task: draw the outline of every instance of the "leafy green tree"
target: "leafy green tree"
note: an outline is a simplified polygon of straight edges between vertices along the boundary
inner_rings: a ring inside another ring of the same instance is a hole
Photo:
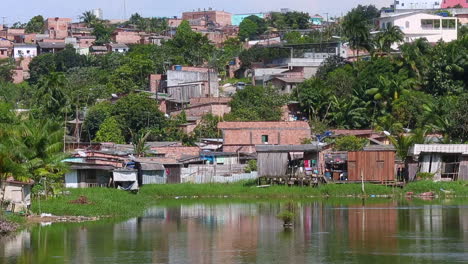
[[[353,135],[349,135],[351,136],[342,136],[336,139],[335,141],[335,145],[334,149],[338,151],[362,151],[364,147],[368,144],[368,140],[365,138],[360,138]]]
[[[333,55],[325,59],[317,70],[316,77],[322,79],[322,80],[326,80],[328,76],[329,73],[334,71],[339,68],[348,64],[351,64],[342,57],[337,55]]]
[[[281,95],[273,88],[257,86],[249,86],[233,95],[233,100],[229,103],[231,107],[231,113],[225,116],[225,120],[230,121],[279,121],[281,118],[281,107],[287,102],[287,98]]]
[[[36,57],[34,57],[29,65],[30,74],[29,83],[32,84],[36,84],[39,80],[42,77],[50,73],[51,72],[55,72],[56,70],[55,58],[54,54],[48,53],[44,54],[42,54]]]
[[[60,118],[66,110],[68,103],[68,99],[66,96],[66,92],[65,90],[67,85],[66,80],[65,74],[56,72],[53,72],[48,75],[42,76],[37,85],[37,89],[35,97],[38,99],[35,106],[39,113],[37,113],[45,117]]]
[[[27,26],[26,25],[25,23],[20,23],[22,22],[18,21],[14,23],[13,24],[10,28],[13,29],[23,29]]]
[[[332,103],[333,103],[330,116],[331,122],[335,127],[345,129],[358,129],[365,128],[369,127],[370,121],[370,116],[367,109],[368,109],[369,103],[362,100],[356,96],[346,97],[341,97],[333,96]]]
[[[126,56],[122,61],[122,65],[115,70],[112,75],[111,80],[111,84],[115,87],[114,92],[119,93],[125,93],[130,92],[136,89],[140,89],[145,90],[148,86],[148,76],[152,73],[154,73],[155,65],[153,61],[141,55],[136,55],[134,56]]]
[[[308,13],[298,12],[288,12],[284,14],[277,12],[272,12],[269,19],[267,21],[270,26],[281,30],[288,29],[307,29],[311,27],[310,20],[310,16]]]
[[[158,108],[157,102],[155,100],[151,99],[144,94],[130,94],[122,98],[114,104],[111,110],[111,116],[114,116],[118,120],[121,125],[126,141],[130,141],[131,137],[131,131],[136,134],[140,133],[143,129],[162,129],[165,125],[165,118],[163,113]]]
[[[25,30],[26,33],[42,33],[44,29],[45,22],[43,17],[41,15],[37,15],[32,18],[31,19],[27,24]]]
[[[346,65],[333,71],[328,74],[328,77],[325,82],[327,86],[331,88],[335,96],[345,99],[351,96],[354,92],[354,88],[356,85],[356,79],[353,67],[349,65]]]
[[[124,144],[125,140],[122,134],[122,130],[121,130],[119,122],[114,118],[116,117],[107,117],[101,125],[98,132],[97,131],[95,141],[100,142],[112,142],[118,144]]]
[[[399,99],[393,102],[392,109],[392,114],[398,122],[402,124],[404,127],[412,129],[417,128],[421,128],[428,124],[426,113],[427,106],[433,105],[434,98],[432,96],[420,91],[413,91],[411,90],[402,94]]]
[[[246,17],[239,26],[239,36],[240,40],[244,41],[247,39],[251,40],[255,40],[259,38],[259,36],[263,34],[267,29],[267,25],[264,19],[258,17],[254,15]]]
[[[101,125],[107,118],[111,116],[111,113],[113,105],[109,102],[103,102],[95,105],[90,108],[87,112],[83,126],[82,140],[86,142],[92,142],[95,138],[98,131]]]
[[[6,58],[7,59],[0,59],[0,82],[11,82],[13,79],[14,61],[10,59]]]
[[[468,108],[468,92],[458,97],[458,98],[455,106],[450,114],[451,122],[452,125],[449,131],[449,135],[454,141],[464,143],[468,143],[468,116],[466,112]]]
[[[330,88],[320,79],[316,78],[312,78],[298,85],[298,87],[292,92],[294,99],[298,101],[303,112],[307,114],[310,120],[313,120],[321,122],[325,121],[329,116],[332,103],[331,99],[333,94]]]
[[[214,47],[210,42],[207,37],[197,32],[192,31],[188,21],[183,21],[177,29],[176,33],[173,39],[169,40],[167,43],[169,49],[171,53],[176,55],[174,59],[176,61],[182,62],[193,66],[196,65],[202,65],[208,59],[209,55],[213,53]]]
[[[207,114],[202,117],[201,121],[194,130],[193,134],[198,138],[220,138],[221,136],[220,132],[217,127],[217,126],[220,121],[221,117],[215,116],[211,114]]]
[[[98,22],[93,24],[93,28],[92,35],[96,37],[96,39],[94,43],[97,45],[101,45],[109,43],[111,40],[111,33],[112,35],[114,29],[110,26],[108,26],[102,22]]]
[[[428,70],[430,63],[430,55],[432,51],[432,46],[428,43],[427,39],[423,38],[424,39],[418,39],[411,43],[405,43],[400,46],[401,54],[401,59],[397,62],[399,66],[404,68],[410,73],[410,77],[415,78],[418,82],[422,82],[424,77]]]

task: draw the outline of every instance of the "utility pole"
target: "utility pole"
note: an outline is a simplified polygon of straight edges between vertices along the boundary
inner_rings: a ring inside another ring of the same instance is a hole
[[[2,19],[2,24],[5,28],[6,24],[5,26],[5,21],[7,17],[3,16],[1,17]]]
[[[123,1],[123,6],[124,18],[122,19],[127,19],[126,10],[126,0]]]

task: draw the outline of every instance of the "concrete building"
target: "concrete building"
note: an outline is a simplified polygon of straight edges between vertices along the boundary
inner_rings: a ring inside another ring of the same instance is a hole
[[[457,18],[453,17],[444,17],[436,15],[424,13],[425,12],[408,12],[404,13],[383,13],[379,21],[380,28],[384,29],[396,26],[400,28],[404,34],[404,42],[411,42],[420,38],[426,38],[431,43],[435,43],[441,40],[445,42],[449,42],[457,39],[457,31],[458,27]]]
[[[409,154],[413,158],[416,163],[417,169],[412,171],[410,163],[410,174],[410,180],[417,172],[426,173],[430,173],[434,174],[434,180],[439,181],[445,181],[468,180],[468,144],[417,144],[410,149]]]
[[[32,58],[37,56],[37,45],[33,44],[14,44],[13,49],[13,56],[16,60],[17,59],[28,57]]]
[[[211,10],[213,9],[209,8],[208,10],[204,10],[198,9],[198,11],[186,12],[185,11],[182,15],[182,19],[185,20],[192,20],[201,19],[206,20],[207,24],[211,22],[215,25],[222,26],[226,26],[231,25],[232,21],[232,14],[224,11]]]
[[[13,48],[13,43],[10,41],[6,39],[0,38],[0,59],[7,58],[11,57],[11,55]]]
[[[464,0],[439,0],[441,3],[441,8],[454,8],[456,6],[461,6],[463,8],[468,8],[468,1]]]
[[[400,9],[412,10],[417,9],[434,9],[441,8],[441,2],[445,2],[448,0],[395,0],[393,5],[395,9],[399,10]]]
[[[93,9],[92,12],[96,17],[98,19],[102,20],[104,18],[102,9],[100,8],[95,8],[97,9]]]
[[[66,45],[65,42],[40,42],[38,43],[39,49],[39,54],[48,53],[55,53],[59,51],[64,50]]]
[[[306,122],[297,121],[299,122],[219,122],[218,127],[222,132],[224,141],[223,146],[223,152],[234,152],[255,153],[255,146],[264,144],[277,145],[301,145],[304,139],[311,139],[311,130],[309,124]]]
[[[71,18],[62,18],[56,17],[54,18],[48,18],[45,22],[45,34],[49,34],[49,38],[54,39],[63,39],[69,36],[69,27],[72,20]]]
[[[123,44],[120,44],[112,43],[108,45],[108,51],[110,52],[127,53],[125,52],[129,51],[129,47],[127,45]]]

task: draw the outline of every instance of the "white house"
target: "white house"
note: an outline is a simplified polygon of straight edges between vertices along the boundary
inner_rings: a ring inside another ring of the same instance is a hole
[[[30,57],[32,58],[37,56],[37,45],[31,44],[14,44],[13,51],[14,49],[13,55],[15,59],[18,58]]]
[[[110,52],[127,53],[125,52],[129,51],[129,47],[127,45],[123,44],[112,43],[108,45],[108,48]]]
[[[395,13],[385,14],[384,12],[379,20],[380,29],[385,29],[394,26],[398,26],[404,34],[404,42],[411,42],[420,38],[426,38],[431,43],[435,43],[441,40],[445,42],[450,42],[457,39],[457,30],[458,26],[456,17],[444,17],[436,15],[424,13],[425,12],[408,12],[406,13]]]

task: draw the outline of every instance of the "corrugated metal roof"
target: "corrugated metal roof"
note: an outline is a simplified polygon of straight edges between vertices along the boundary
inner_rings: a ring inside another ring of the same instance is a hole
[[[468,144],[417,144],[411,148],[409,152],[411,156],[417,156],[421,154],[422,153],[438,153],[457,154],[468,155]]]

